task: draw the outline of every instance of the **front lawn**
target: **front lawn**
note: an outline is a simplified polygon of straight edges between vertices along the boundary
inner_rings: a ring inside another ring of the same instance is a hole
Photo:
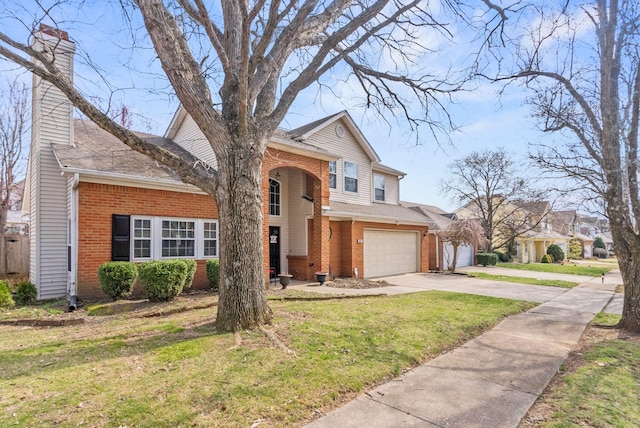
[[[497,266],[499,267],[520,270],[566,274],[572,274],[597,277],[613,269],[613,267],[597,267],[569,264],[563,264],[529,263],[498,263]]]
[[[539,279],[524,277],[511,276],[487,274],[480,272],[468,272],[468,275],[476,278],[497,281],[537,285],[546,286],[551,286],[565,288],[572,288],[578,285],[580,283],[560,280],[551,280]]]
[[[523,426],[554,427],[584,426],[597,427],[640,427],[640,408],[637,401],[640,393],[640,335],[626,335],[616,330],[604,329],[593,326],[588,328],[580,342],[581,348],[573,352],[565,363],[559,376],[533,407],[525,419]],[[595,322],[608,322],[614,325],[621,317],[608,315],[595,318]]]
[[[445,292],[425,292],[408,295],[325,301],[270,301],[276,321],[269,329],[296,354],[287,354],[259,332],[241,331],[242,342],[237,344],[233,334],[216,332],[212,325],[216,308],[194,309],[162,317],[141,317],[135,310],[121,314],[88,316],[84,325],[53,328],[0,326],[0,426],[40,426],[143,427],[154,426],[249,427],[298,426],[340,403],[353,398],[364,389],[397,375],[462,343],[492,327],[505,316],[531,308],[533,303]]]

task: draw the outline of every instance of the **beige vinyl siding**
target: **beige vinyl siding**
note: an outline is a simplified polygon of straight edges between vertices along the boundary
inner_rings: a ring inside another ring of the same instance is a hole
[[[33,99],[34,99],[32,131],[31,198],[31,257],[33,270],[31,275],[38,288],[38,299],[60,298],[66,294],[67,287],[67,179],[61,175],[59,166],[53,154],[51,143],[70,144],[73,140],[72,116],[73,112],[71,104],[61,92],[50,84],[34,77]],[[59,41],[59,50],[56,54],[56,63],[63,71],[72,75],[72,60],[73,44],[65,41]]]
[[[381,172],[373,171],[371,185],[371,200],[377,203],[384,203],[388,204],[399,205],[399,181],[397,176],[393,175],[386,174]],[[375,192],[374,175],[384,176],[385,182],[385,202],[375,200]]]
[[[289,169],[289,177],[290,191],[288,195],[289,203],[289,238],[288,255],[304,256],[308,255],[307,234],[307,219],[313,217],[313,203],[307,200],[302,197],[305,186],[305,173],[300,170]]]
[[[182,123],[176,132],[174,139],[175,142],[187,150],[195,156],[205,162],[212,167],[217,167],[217,161],[214,153],[209,143],[200,130],[193,119],[190,115],[186,115],[186,116]]]
[[[322,148],[341,157],[337,162],[337,189],[331,189],[330,199],[341,202],[364,205],[370,205],[372,200],[372,190],[371,161],[360,145],[351,133],[347,125],[342,120],[338,120],[330,124],[310,137],[307,142]],[[352,162],[358,164],[358,193],[345,192],[344,187],[344,161]],[[336,128],[339,124],[344,127],[345,133],[343,137],[339,137],[336,133]]]

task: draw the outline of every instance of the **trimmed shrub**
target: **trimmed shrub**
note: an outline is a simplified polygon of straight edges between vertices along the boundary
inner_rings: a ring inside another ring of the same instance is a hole
[[[106,295],[110,297],[115,301],[131,295],[138,275],[138,269],[135,263],[122,261],[118,262],[107,262],[98,267],[98,275],[101,285],[102,290]]]
[[[185,282],[183,289],[183,291],[191,288],[194,278],[197,267],[197,263],[195,260],[189,259],[182,259],[180,260],[187,264],[187,274]]]
[[[29,281],[22,281],[17,286],[14,299],[16,304],[23,306],[27,305],[33,302],[37,299],[37,289],[35,285]]]
[[[512,261],[512,257],[509,254],[497,251],[494,251],[494,254],[496,254],[498,258],[499,261],[503,263],[507,263]]]
[[[558,245],[554,244],[553,244],[549,246],[547,250],[547,254],[551,255],[553,259],[554,262],[560,262],[564,260],[565,256],[563,250]]]
[[[214,291],[218,291],[220,282],[220,274],[219,259],[209,259],[206,263],[206,272],[209,284]]]
[[[138,271],[144,295],[151,301],[170,301],[180,294],[186,281],[188,268],[186,263],[182,260],[167,260],[165,261],[153,261],[145,262],[139,265]]]
[[[553,263],[554,261],[553,256],[549,254],[544,254],[541,259],[541,263]]]
[[[494,253],[478,253],[476,257],[477,261],[477,263],[483,266],[492,265],[492,266],[496,265],[496,264],[498,260],[498,256]]]
[[[15,303],[11,295],[7,281],[2,280],[0,283],[0,309],[10,309],[14,307]]]

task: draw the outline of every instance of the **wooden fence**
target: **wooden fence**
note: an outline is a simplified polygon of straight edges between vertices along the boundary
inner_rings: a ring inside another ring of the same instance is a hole
[[[0,271],[4,276],[8,275],[27,276],[29,273],[29,235],[6,235],[0,244],[4,246],[0,252],[0,254],[4,254],[4,257],[0,257]]]

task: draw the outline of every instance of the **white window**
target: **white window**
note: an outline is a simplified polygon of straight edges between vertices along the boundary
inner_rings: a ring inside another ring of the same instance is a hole
[[[136,218],[133,222],[133,259],[142,259],[151,258],[151,219],[147,218]]]
[[[344,189],[345,191],[357,193],[358,191],[358,164],[346,161],[344,163]]]
[[[374,175],[374,199],[375,201],[384,202],[385,200],[385,177],[380,175]]]
[[[329,164],[329,186],[332,190],[337,188],[337,161],[330,161]]]
[[[162,220],[162,257],[195,257],[195,221]]]
[[[277,180],[269,179],[269,215],[279,216],[281,211],[281,203],[280,184]]]
[[[133,237],[131,241],[132,255],[132,260],[137,261],[157,259],[184,258],[191,258],[200,259],[218,257],[219,252],[218,241],[218,221],[214,220],[172,218],[150,217],[132,217],[131,227]]]
[[[218,253],[217,222],[205,221],[203,222],[204,256],[207,257],[217,257]]]

